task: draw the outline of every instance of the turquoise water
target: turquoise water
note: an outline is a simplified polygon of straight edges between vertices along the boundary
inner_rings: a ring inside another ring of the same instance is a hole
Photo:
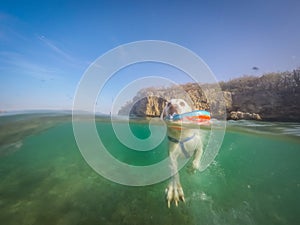
[[[275,123],[240,121],[236,122],[229,122],[221,149],[215,160],[205,171],[191,174],[188,165],[180,171],[181,179],[186,198],[186,203],[180,203],[177,209],[174,205],[168,210],[163,192],[169,181],[143,187],[129,187],[114,183],[100,176],[89,167],[82,157],[74,139],[70,116],[64,114],[54,115],[44,114],[0,116],[0,224],[57,224],[61,225],[92,224],[146,224],[167,225],[200,224],[300,224],[300,175],[300,123]],[[98,119],[97,128],[106,146],[116,158],[127,163],[137,165],[147,165],[160,160],[167,156],[165,141],[153,151],[142,153],[131,150],[123,146],[114,135],[111,125],[106,119]],[[148,124],[132,121],[131,126],[134,133],[141,138],[146,138],[149,134]]]

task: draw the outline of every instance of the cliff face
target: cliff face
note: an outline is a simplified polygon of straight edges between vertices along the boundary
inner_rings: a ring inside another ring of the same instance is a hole
[[[291,72],[267,74],[261,77],[245,77],[220,84],[223,90],[230,91],[232,95],[232,106],[231,111],[237,111],[255,113],[259,114],[263,120],[292,121],[300,121],[300,70],[295,70]]]
[[[120,111],[119,114],[128,114],[136,116],[145,117],[145,116],[150,117],[159,117],[163,108],[164,108],[165,104],[166,101],[162,98],[156,96],[150,95],[152,96],[148,96],[144,97],[135,103],[136,104],[127,105],[127,107],[123,107]]]
[[[206,110],[210,111],[214,116],[218,118],[224,116],[226,113],[226,107],[231,108],[232,103],[231,100],[231,93],[227,92],[222,92],[218,86],[214,85],[207,85],[202,88],[197,84],[190,83],[183,85],[170,87],[168,88],[149,88],[140,90],[130,103],[128,103],[120,109],[119,114],[124,115],[129,115],[134,116],[143,117],[147,116],[152,117],[160,116],[162,111],[165,106],[167,101],[171,99],[178,98],[184,99],[193,109]],[[219,101],[222,99],[224,94],[226,101]]]
[[[244,77],[225,82],[218,83],[223,91],[218,90],[215,85],[207,85],[199,87],[199,85],[192,83],[181,85],[180,87],[160,88],[150,88],[141,90],[133,100],[122,107],[118,114],[128,114],[136,116],[160,116],[167,100],[174,98],[183,98],[197,109],[207,110],[213,112],[212,116],[217,118],[223,115],[227,115],[227,119],[243,119],[289,121],[300,121],[300,70],[295,70],[291,72],[267,74],[261,77]],[[188,99],[186,99],[186,92],[188,95]]]

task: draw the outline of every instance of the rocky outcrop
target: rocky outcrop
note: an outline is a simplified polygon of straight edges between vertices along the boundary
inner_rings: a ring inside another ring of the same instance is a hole
[[[259,114],[255,113],[244,112],[236,111],[231,111],[229,115],[228,119],[235,120],[243,120],[241,119],[248,120],[262,120]]]
[[[166,101],[162,98],[153,95],[149,95],[149,96],[142,97],[142,98],[135,102],[135,104],[132,103],[125,106],[119,111],[119,114],[135,116],[144,117],[159,117],[164,106]]]
[[[300,69],[290,72],[266,74],[260,77],[244,77],[220,84],[223,90],[231,92],[232,98],[232,106],[231,111],[251,113],[259,114],[262,120],[272,121],[300,121]]]
[[[240,120],[238,119],[289,121],[300,121],[300,69],[290,72],[266,74],[260,77],[252,77],[246,76],[225,82],[221,82],[217,85],[212,84],[208,85],[201,85],[193,83],[184,84],[179,87],[159,88],[150,88],[141,90],[133,100],[122,107],[118,114],[128,114],[136,116],[159,116],[163,109],[167,100],[174,98],[182,98],[194,106],[194,109],[207,110],[211,112],[213,117],[218,118],[227,115],[227,119]]]
[[[230,92],[222,92],[219,86],[213,85],[200,85],[193,83],[189,83],[187,84],[178,86],[174,86],[167,88],[149,88],[140,90],[138,94],[135,96],[131,102],[126,104],[120,109],[119,114],[124,115],[128,115],[142,117],[146,116],[151,117],[161,116],[160,115],[168,100],[175,98],[179,98],[183,99],[191,105],[194,109],[203,110],[207,110],[211,112],[215,118],[219,118],[226,115],[226,109],[227,107],[231,108],[232,103],[231,100],[231,96]]]

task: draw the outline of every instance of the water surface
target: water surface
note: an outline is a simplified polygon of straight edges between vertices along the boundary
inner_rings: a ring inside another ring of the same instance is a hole
[[[168,210],[165,200],[164,191],[168,181],[144,187],[129,187],[114,183],[98,175],[85,162],[78,149],[73,134],[70,115],[53,113],[10,115],[0,117],[0,224],[57,224],[61,225],[92,224],[154,224],[158,225],[175,224],[221,224],[299,224],[300,194],[300,123],[273,123],[242,121],[229,122],[221,149],[215,160],[204,172],[192,174],[189,171],[189,164],[180,171],[181,178],[186,198],[186,204],[181,203],[177,209],[174,205]],[[118,141],[108,120],[103,118],[97,120],[98,132],[113,156],[126,163],[137,165],[147,165],[167,157],[165,140],[155,151],[142,153],[128,149]],[[141,138],[149,136],[148,124],[135,121],[130,123],[135,133]]]

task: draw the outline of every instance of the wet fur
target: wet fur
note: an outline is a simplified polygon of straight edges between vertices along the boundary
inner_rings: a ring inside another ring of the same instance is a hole
[[[202,143],[199,130],[185,128],[180,130],[176,128],[176,126],[180,128],[181,121],[169,123],[167,135],[177,140],[185,140],[186,138],[194,136],[190,141],[184,142],[184,146],[186,150],[190,156],[194,156],[192,167],[195,170],[199,169],[201,156],[203,151],[202,148]],[[171,164],[170,166],[172,174],[176,174],[171,178],[169,185],[166,189],[166,198],[169,209],[172,201],[173,201],[177,207],[180,200],[185,201],[183,189],[180,182],[180,178],[178,172],[178,161],[179,157],[185,157],[179,144],[169,141],[169,155],[171,160]],[[166,116],[171,116],[175,114],[180,114],[192,111],[192,109],[184,100],[180,99],[171,99],[166,105],[160,118],[165,120]]]

